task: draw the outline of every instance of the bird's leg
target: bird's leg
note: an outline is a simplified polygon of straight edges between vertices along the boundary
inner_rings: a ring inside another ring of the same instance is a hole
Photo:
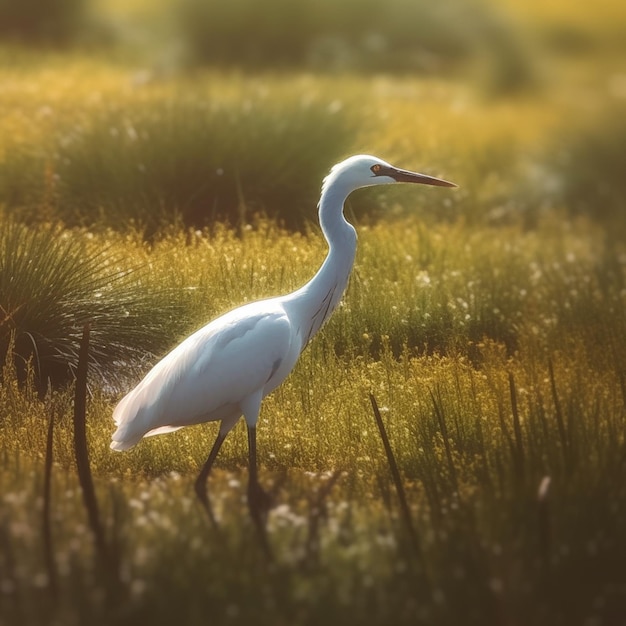
[[[249,475],[248,498],[250,510],[254,510],[253,516],[258,513],[263,520],[272,506],[272,498],[261,486],[258,477],[256,447],[256,428],[249,425],[248,430],[249,456]]]
[[[269,494],[263,490],[258,480],[256,450],[256,427],[248,425],[249,466],[248,504],[251,517],[257,529],[263,550],[268,558],[272,560],[272,554],[267,537],[266,528],[267,513],[271,507],[271,498]]]
[[[228,430],[224,433],[221,428],[219,432],[208,457],[195,482],[195,490],[199,500],[206,511],[213,525],[218,527],[208,498],[206,483],[213,464],[215,460],[223,442],[228,434]]]

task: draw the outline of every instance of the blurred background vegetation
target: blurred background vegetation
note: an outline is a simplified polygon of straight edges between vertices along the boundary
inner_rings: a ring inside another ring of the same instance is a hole
[[[107,2],[96,0],[0,1],[1,64],[5,71],[1,104],[5,113],[0,154],[0,201],[26,220],[59,219],[68,225],[137,224],[152,230],[178,215],[188,225],[201,227],[219,219],[238,225],[259,214],[277,218],[290,229],[314,222],[317,190],[328,165],[351,152],[370,150],[391,158],[416,159],[437,169],[469,168],[462,191],[436,211],[443,218],[523,210],[531,223],[541,207],[567,206],[567,211],[621,224],[626,187],[621,171],[626,143],[624,122],[624,12],[616,1],[602,0],[593,12],[554,3],[520,2],[391,0],[383,9],[375,1],[305,2],[235,0],[226,4],[210,0]],[[376,208],[398,208],[404,189],[374,193],[361,203],[361,217],[376,218]],[[447,111],[449,134],[441,118],[442,106]]]

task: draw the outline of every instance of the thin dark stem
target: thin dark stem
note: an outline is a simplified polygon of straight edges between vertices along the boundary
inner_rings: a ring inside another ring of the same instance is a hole
[[[569,470],[570,466],[570,457],[569,442],[563,416],[563,414],[557,390],[552,360],[550,359],[548,362],[549,373],[551,388],[555,410],[555,416],[560,439],[562,447],[564,461],[566,469]]]
[[[90,468],[86,435],[86,402],[90,327],[87,323],[84,327],[80,345],[78,363],[76,373],[76,385],[74,407],[74,444],[77,469],[85,506],[98,557],[107,571],[109,564],[108,552],[103,528],[101,523],[97,501]]]
[[[451,479],[455,490],[458,492],[458,483],[456,471],[451,449],[447,426],[443,411],[441,405],[439,390],[437,392],[437,399],[431,388],[429,391],[442,436]]]
[[[46,567],[48,575],[50,591],[56,600],[58,590],[57,579],[57,571],[52,544],[52,537],[50,519],[51,495],[51,480],[53,456],[54,409],[51,409],[47,435],[44,480],[43,505],[42,517],[44,552]]]
[[[370,399],[375,418],[385,450],[400,504],[401,511],[403,516],[408,533],[414,548],[415,553],[421,560],[421,551],[418,539],[417,534],[414,528],[403,485],[398,468],[386,431],[379,409],[377,402],[373,394],[370,392]]]
[[[512,372],[509,372],[509,387],[511,403],[515,441],[515,462],[520,478],[523,477],[525,461],[521,422],[518,408],[516,387],[514,377]]]

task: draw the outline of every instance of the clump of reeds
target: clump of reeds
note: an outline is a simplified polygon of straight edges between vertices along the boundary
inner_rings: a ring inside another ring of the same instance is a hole
[[[32,367],[41,393],[51,384],[57,386],[72,380],[77,363],[78,345],[83,326],[88,322],[92,328],[91,363],[93,370],[113,386],[120,373],[131,368],[154,352],[163,350],[167,343],[167,329],[180,312],[177,303],[153,285],[147,289],[148,268],[122,264],[110,246],[94,241],[89,233],[64,231],[54,226],[27,227],[5,216],[0,225],[0,361],[5,362],[9,349],[21,380],[25,379],[28,369]]]

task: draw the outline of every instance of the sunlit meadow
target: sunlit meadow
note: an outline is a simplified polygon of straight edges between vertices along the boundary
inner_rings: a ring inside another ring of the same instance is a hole
[[[0,613],[1,624],[309,624],[626,625],[626,277],[624,157],[624,8],[605,0],[593,11],[561,2],[477,4],[472,31],[444,28],[445,11],[428,16],[439,35],[394,73],[394,48],[357,37],[344,20],[340,39],[315,41],[312,57],[300,46],[297,68],[280,56],[259,69],[260,58],[233,54],[218,67],[201,65],[203,48],[180,49],[169,3],[94,3],[76,44],[62,15],[36,36],[60,38],[65,49],[27,47],[16,41],[0,46]],[[275,500],[266,525],[275,560],[268,563],[246,510],[247,439],[241,424],[226,441],[208,485],[219,528],[211,527],[192,486],[216,435],[216,424],[200,425],[142,442],[124,455],[109,451],[114,403],[169,349],[189,333],[235,305],[295,289],[312,276],[327,252],[314,212],[321,179],[332,163],[354,152],[370,152],[402,166],[454,180],[459,190],[397,188],[358,191],[345,208],[360,235],[355,269],[342,304],[283,385],[264,401],[258,428],[260,478]],[[107,551],[96,545],[77,473],[72,424],[77,347],[85,321],[92,325],[86,437]],[[386,453],[371,399],[380,413],[393,455]],[[381,25],[400,38],[402,25],[391,19]],[[236,15],[224,6],[221,19],[234,28]],[[401,492],[391,473],[394,460],[401,476]],[[188,0],[188,16],[204,8]],[[380,69],[366,72],[377,53]],[[476,31],[491,35],[483,47]],[[319,3],[320,16],[334,4]]]

